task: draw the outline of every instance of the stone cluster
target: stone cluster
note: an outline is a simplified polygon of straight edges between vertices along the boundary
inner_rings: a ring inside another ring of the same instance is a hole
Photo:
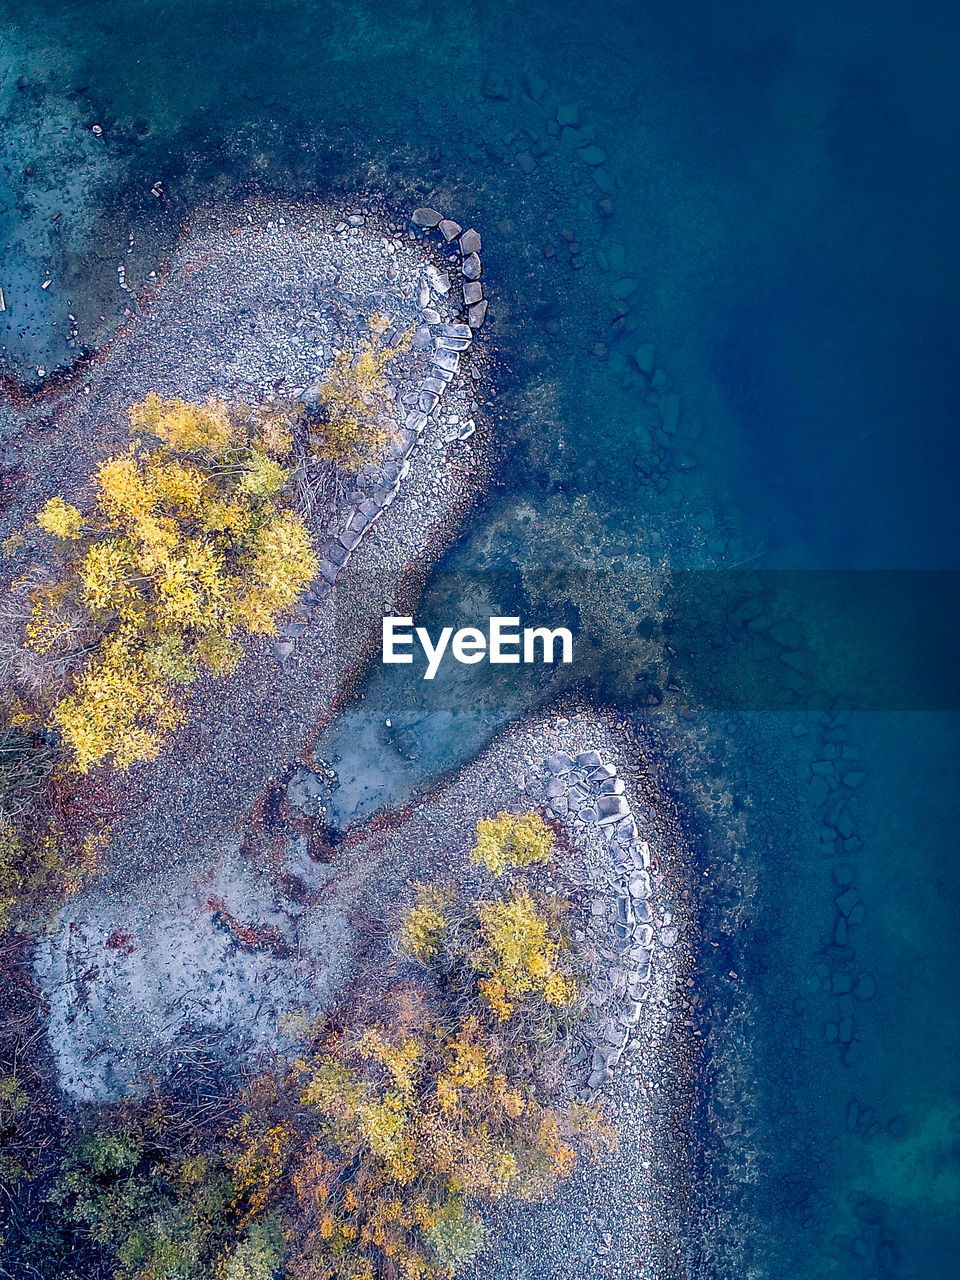
[[[546,786],[547,812],[578,831],[596,827],[606,836],[612,853],[613,871],[608,890],[596,896],[591,905],[593,933],[598,936],[598,956],[602,964],[593,975],[588,994],[592,1012],[582,1032],[587,1046],[574,1056],[574,1065],[589,1069],[585,1093],[589,1097],[610,1080],[638,1022],[650,977],[654,935],[651,905],[650,851],[647,841],[641,839],[616,764],[605,761],[597,751],[583,751],[572,757],[566,752],[553,753],[545,762],[549,776]],[[665,945],[672,945],[677,939],[666,916],[661,938]]]
[[[414,334],[414,348],[433,347],[432,363],[418,388],[400,397],[405,412],[402,423],[389,445],[387,459],[375,469],[364,468],[366,474],[375,478],[375,488],[352,507],[339,531],[328,538],[323,545],[318,577],[297,610],[294,621],[286,625],[272,648],[277,658],[286,658],[322,599],[330,593],[339,575],[365,534],[395,500],[429,420],[435,414],[447,388],[459,371],[461,357],[470,347],[487,314],[487,304],[479,278],[483,270],[479,256],[482,245],[480,234],[472,228],[465,230],[433,209],[416,208],[411,221],[423,230],[437,228],[446,244],[455,243],[461,260],[462,294],[467,323],[443,321],[439,313],[430,307],[430,288],[426,282],[422,283],[419,299],[422,321]],[[437,293],[448,294],[451,282],[431,264],[426,267],[426,274]],[[466,441],[476,429],[472,418],[456,437]],[[335,229],[361,225],[365,221],[361,215],[354,215]],[[383,337],[386,344],[398,343],[403,335],[390,329]]]

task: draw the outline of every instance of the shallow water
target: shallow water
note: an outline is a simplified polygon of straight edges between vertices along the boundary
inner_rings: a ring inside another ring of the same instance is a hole
[[[306,193],[336,187],[384,192],[405,209],[425,199],[483,233],[492,311],[489,333],[504,361],[490,409],[502,447],[496,484],[428,585],[423,615],[438,619],[451,608],[451,573],[482,573],[481,612],[574,610],[586,647],[580,672],[589,691],[624,704],[657,734],[698,850],[703,890],[704,1213],[691,1228],[691,1275],[948,1278],[956,1273],[960,1119],[957,1039],[956,718],[928,682],[951,657],[922,642],[943,626],[928,602],[887,646],[900,680],[888,703],[849,680],[850,715],[842,723],[802,709],[817,693],[816,671],[793,697],[781,654],[825,647],[816,619],[806,615],[798,648],[770,638],[780,608],[761,593],[760,615],[734,619],[735,663],[779,676],[787,701],[701,699],[687,720],[689,682],[726,653],[663,604],[648,635],[649,571],[665,564],[714,569],[956,569],[957,142],[957,10],[944,4],[672,4],[472,3],[454,8],[411,3],[87,3],[77,0],[8,0],[2,16],[0,222],[5,360],[28,376],[98,342],[129,306],[116,266],[135,284],[169,246],[192,204],[252,188]],[[321,744],[343,774],[339,815],[407,793],[478,747],[505,719],[550,691],[536,680],[502,688],[479,666],[414,686],[403,669],[371,671],[363,699]],[[837,931],[848,873],[864,918]],[[660,392],[680,395],[677,432],[662,428]],[[363,790],[389,759],[389,793]]]

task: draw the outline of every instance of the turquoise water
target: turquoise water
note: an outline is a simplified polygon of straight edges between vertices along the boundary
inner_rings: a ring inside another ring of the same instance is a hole
[[[957,569],[957,291],[958,16],[947,4],[677,4],[469,3],[103,3],[9,0],[0,14],[4,167],[0,168],[4,360],[27,378],[99,340],[128,305],[115,283],[118,261],[133,281],[156,264],[194,203],[250,191],[382,191],[405,209],[426,200],[483,232],[492,309],[489,333],[502,358],[489,408],[502,443],[495,485],[428,585],[423,613],[440,618],[473,574],[468,612],[575,611],[589,692],[622,705],[649,728],[667,759],[705,888],[698,990],[703,1029],[701,1214],[690,1226],[689,1274],[706,1277],[951,1277],[957,1273],[960,1092],[957,1069],[957,722],[937,678],[951,657],[931,642],[952,610],[923,608],[886,640],[891,697],[865,696],[854,659],[818,702],[819,673],[787,666],[783,653],[848,654],[852,641],[811,612],[785,644],[767,571]],[[470,667],[419,687],[378,669],[324,745],[343,775],[340,816],[410,791],[476,748],[506,719],[552,694],[537,680],[505,689]],[[728,633],[695,627],[681,595],[672,628],[644,628],[644,564],[760,573],[715,599]],[[720,689],[778,689],[776,697],[686,699],[690,684],[717,666]],[[665,645],[677,650],[675,696],[662,676]]]

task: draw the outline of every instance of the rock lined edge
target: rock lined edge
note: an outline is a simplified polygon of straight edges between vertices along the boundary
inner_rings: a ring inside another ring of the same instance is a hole
[[[641,1014],[650,977],[654,946],[654,922],[649,903],[653,893],[649,843],[639,838],[638,828],[615,764],[605,760],[598,751],[583,751],[572,757],[562,750],[546,758],[546,813],[577,831],[596,826],[605,834],[612,848],[614,872],[609,889],[595,896],[591,904],[592,921],[617,959],[602,977],[595,973],[591,984],[595,1014],[582,1031],[587,1047],[574,1057],[574,1065],[588,1067],[589,1075],[580,1096],[589,1101],[611,1079]],[[663,946],[674,946],[678,937],[667,916],[659,938]]]
[[[461,225],[432,209],[423,207],[414,210],[410,221],[424,232],[437,228],[447,248],[454,243],[461,259],[462,297],[468,323],[436,322],[428,325],[434,345],[434,356],[430,371],[413,393],[416,403],[407,411],[390,456],[400,464],[391,482],[379,489],[373,499],[365,499],[352,507],[341,528],[327,539],[328,553],[319,563],[319,573],[294,611],[293,621],[285,625],[271,647],[275,656],[282,661],[288,657],[294,644],[322,601],[332,593],[337,577],[369,529],[396,498],[428,420],[437,410],[447,386],[458,372],[461,355],[469,349],[487,314],[487,303],[479,278],[483,271],[479,253],[482,246],[481,235],[473,228],[463,231]],[[334,229],[363,224],[364,220],[351,218]],[[472,429],[459,438],[469,439]]]

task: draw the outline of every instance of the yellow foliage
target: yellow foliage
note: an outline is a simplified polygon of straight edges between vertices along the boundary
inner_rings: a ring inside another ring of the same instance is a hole
[[[257,1133],[251,1116],[246,1113],[231,1131],[231,1136],[240,1141],[231,1165],[238,1202],[242,1196],[246,1201],[246,1208],[241,1218],[241,1223],[247,1223],[263,1212],[270,1202],[281,1180],[294,1135],[284,1124],[275,1124],[265,1131]]]
[[[438,954],[446,923],[443,911],[446,897],[434,887],[418,886],[418,902],[406,915],[401,926],[400,941],[402,948],[410,955],[422,961],[428,961]]]
[[[450,891],[419,886],[418,900],[402,921],[401,935],[408,953],[420,955],[438,977],[431,993],[422,984],[392,989],[386,997],[391,1018],[365,1022],[362,1004],[321,1028],[312,1056],[293,1064],[284,1082],[264,1089],[274,1103],[240,1138],[251,1151],[274,1128],[281,1098],[298,1136],[289,1146],[287,1174],[295,1199],[285,1223],[290,1252],[285,1273],[293,1280],[385,1279],[446,1280],[482,1246],[487,1232],[470,1206],[506,1198],[541,1198],[575,1167],[577,1136],[589,1123],[586,1108],[573,1115],[545,1103],[542,1053],[557,1028],[544,1014],[551,1001],[570,1001],[576,990],[556,904],[539,907],[524,890],[467,904]],[[520,1002],[527,1002],[532,1016],[505,1022]],[[498,983],[498,1002],[483,997],[485,983]]]
[[[389,403],[383,369],[402,347],[386,348],[382,347],[376,317],[371,317],[373,335],[356,356],[347,350],[338,351],[318,392],[324,420],[317,430],[315,442],[316,452],[350,470],[357,471],[385,442],[385,434],[375,421]]]
[[[198,406],[152,394],[129,410],[132,430],[157,436],[161,447],[147,450],[137,441],[127,452],[102,462],[95,472],[95,510],[86,518],[60,499],[52,499],[37,518],[44,530],[80,542],[61,582],[34,591],[26,643],[42,654],[54,649],[70,628],[76,629],[78,609],[92,639],[101,639],[70,693],[55,707],[51,717],[73,754],[73,766],[83,772],[111,755],[117,768],[156,756],[164,735],[179,719],[172,696],[174,686],[190,682],[202,666],[222,675],[235,668],[243,634],[275,634],[278,616],[292,605],[316,573],[317,562],[304,522],[277,502],[290,474],[273,455],[291,442],[286,418],[267,414],[248,427],[233,421],[221,401]]]
[[[145,653],[127,633],[121,632],[103,642],[98,659],[83,672],[73,693],[59,702],[52,713],[52,723],[60,729],[65,743],[73,754],[74,766],[78,772],[84,772],[108,755],[112,755],[117,768],[123,770],[135,761],[155,759],[165,733],[181,722],[182,715],[169,696],[168,683],[148,666]]]
[[[531,994],[539,995],[549,1004],[559,1007],[571,1003],[576,994],[576,983],[557,969],[560,951],[559,942],[551,933],[547,919],[539,913],[528,893],[520,889],[503,898],[479,904],[478,915],[481,927],[482,945],[472,962],[477,970],[485,975],[479,982],[479,990],[502,1021],[511,1015],[518,1001]]]
[[[70,540],[79,537],[83,522],[83,518],[79,510],[57,496],[49,500],[37,517],[37,523],[45,531],[55,536]]]
[[[219,454],[235,435],[227,407],[221,400],[208,399],[203,406],[197,406],[176,398],[165,399],[150,391],[144,401],[132,405],[129,410],[131,431],[153,434],[172,450],[186,453],[207,451]]]
[[[370,1027],[364,1034],[358,1046],[359,1055],[366,1060],[372,1058],[385,1067],[393,1084],[404,1098],[412,1097],[419,1067],[423,1058],[423,1049],[417,1039],[411,1036],[407,1037],[397,1046],[384,1039],[379,1029]]]
[[[531,810],[517,816],[502,811],[494,818],[480,820],[477,824],[477,839],[471,854],[472,861],[483,864],[496,875],[502,874],[508,867],[524,867],[536,862],[546,862],[550,858],[554,841],[553,833],[540,816]]]

